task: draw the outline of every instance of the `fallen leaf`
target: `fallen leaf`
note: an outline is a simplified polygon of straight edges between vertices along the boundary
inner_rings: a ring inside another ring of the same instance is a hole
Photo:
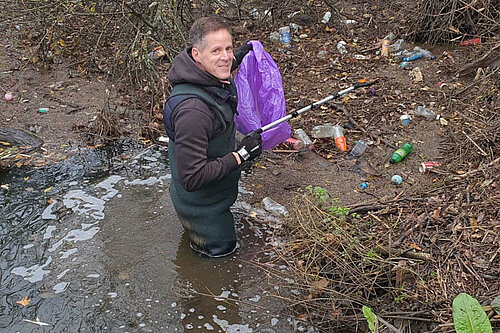
[[[409,247],[418,251],[422,251],[422,248],[415,244],[416,243],[411,243],[409,246]]]
[[[470,225],[473,231],[476,232],[478,229],[478,223],[476,219],[477,218],[471,217],[469,219]]]
[[[435,210],[434,211],[431,217],[434,219],[436,219],[436,220],[440,218],[441,212],[441,207],[440,207]]]
[[[30,303],[30,299],[27,298],[29,297],[23,297],[20,301],[16,301],[16,303],[22,305],[22,306],[26,306]]]
[[[312,285],[312,286],[315,290],[319,292],[326,288],[329,284],[329,280],[325,279],[321,279],[317,281],[315,281]]]
[[[49,188],[44,189],[44,193],[46,193],[52,189],[52,187],[47,187]]]

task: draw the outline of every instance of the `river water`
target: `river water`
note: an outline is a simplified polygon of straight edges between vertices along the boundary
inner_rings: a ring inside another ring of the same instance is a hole
[[[4,185],[0,191],[0,247],[1,251],[0,332],[273,332],[311,332],[315,330],[289,317],[286,304],[278,296],[283,289],[279,284],[291,280],[287,275],[287,267],[281,263],[268,245],[275,230],[281,228],[281,222],[261,209],[248,205],[244,200],[253,194],[240,187],[240,196],[234,207],[239,240],[241,247],[234,255],[219,259],[201,258],[192,252],[171,204],[168,192],[170,178],[166,147],[153,145],[148,147],[130,141],[90,150],[81,150],[59,164],[37,168],[15,169],[0,174],[0,184]],[[18,304],[25,296],[30,302],[26,305]]]

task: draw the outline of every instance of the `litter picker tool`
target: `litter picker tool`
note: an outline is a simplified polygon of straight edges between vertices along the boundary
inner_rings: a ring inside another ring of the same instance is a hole
[[[337,98],[353,90],[363,87],[367,87],[372,85],[376,83],[379,79],[375,79],[374,81],[368,82],[357,83],[347,88],[316,102],[313,103],[303,108],[293,112],[264,126],[260,128],[253,131],[255,133],[261,133],[272,128],[281,123],[289,120],[298,116],[307,111],[315,109],[320,105],[329,101]]]

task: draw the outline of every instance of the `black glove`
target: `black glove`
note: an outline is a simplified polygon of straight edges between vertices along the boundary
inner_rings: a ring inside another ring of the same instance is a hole
[[[247,43],[249,44],[246,44],[237,49],[234,53],[234,58],[235,58],[232,65],[231,71],[235,70],[240,64],[246,54],[251,50],[253,50],[253,47],[251,43]]]
[[[255,132],[251,132],[251,133],[244,137],[236,148],[236,152],[237,152],[242,162],[245,161],[250,161],[254,159],[259,156],[262,152],[262,139],[260,133]]]

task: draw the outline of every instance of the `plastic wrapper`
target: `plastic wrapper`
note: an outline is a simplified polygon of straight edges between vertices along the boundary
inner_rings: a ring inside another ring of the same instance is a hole
[[[238,113],[240,114],[235,116],[236,129],[240,132],[245,135],[268,124],[285,116],[286,112],[285,100],[282,83],[281,75],[277,66],[269,54],[265,52],[261,43],[257,41],[251,41],[253,48],[243,59],[234,80],[236,84],[238,92]],[[284,122],[262,133],[262,146],[264,150],[269,150],[290,137],[290,127],[288,123]]]

